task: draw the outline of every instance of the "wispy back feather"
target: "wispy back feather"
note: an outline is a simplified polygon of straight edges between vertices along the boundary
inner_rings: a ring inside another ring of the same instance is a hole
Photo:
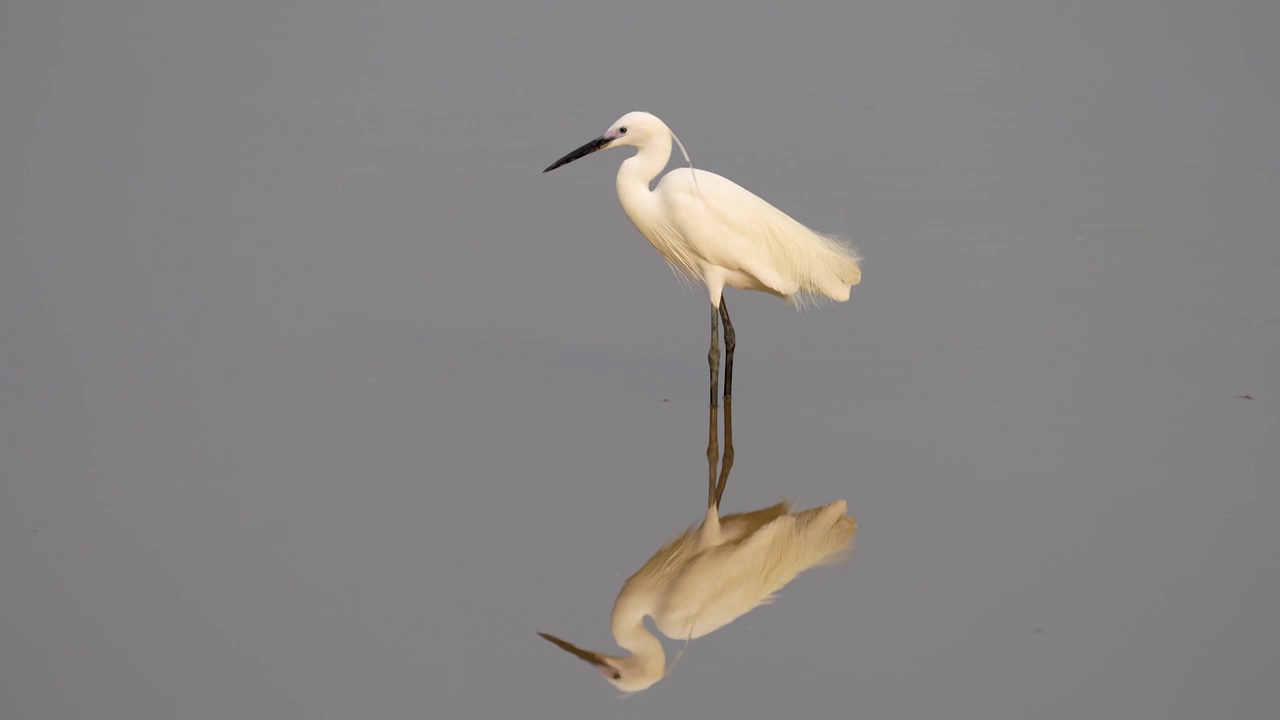
[[[792,515],[783,514],[736,542],[723,544],[690,556],[687,565],[681,566],[655,618],[665,635],[699,637],[715,630],[757,607],[772,602],[776,593],[801,573],[813,567],[836,561],[850,548],[856,529],[856,521],[846,515],[846,503],[842,500]]]
[[[624,583],[624,588],[663,584],[685,569],[690,559],[696,554],[700,524],[694,524],[670,540]],[[720,518],[722,536],[726,544],[737,544],[748,538],[762,527],[787,514],[791,505],[785,500],[772,506],[748,512],[731,514]]]
[[[861,282],[860,256],[846,241],[835,235],[816,232],[732,181],[707,171],[679,168],[667,174],[658,188],[671,202],[671,213],[665,222],[655,223],[654,231],[659,237],[660,251],[678,273],[702,280],[701,261],[749,274],[770,291],[803,308],[825,298],[847,301],[851,286]],[[704,237],[707,228],[716,228],[718,237]]]
[[[843,301],[848,299],[851,286],[859,283],[861,278],[860,257],[853,248],[838,236],[817,232],[807,227],[753,194],[758,201],[754,230],[764,244],[769,266],[784,277],[794,279],[799,288],[786,298],[799,309],[814,305],[824,299]]]

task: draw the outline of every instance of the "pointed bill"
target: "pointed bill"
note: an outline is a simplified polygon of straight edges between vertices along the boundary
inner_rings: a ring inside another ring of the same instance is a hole
[[[606,679],[621,679],[618,670],[609,663],[605,656],[595,652],[584,650],[554,636],[539,632],[540,636],[568,652],[596,667]]]
[[[567,154],[545,169],[543,173],[549,172],[557,168],[600,150],[605,148],[614,138],[606,134],[589,142]]]
[[[544,633],[538,632],[540,636],[558,646],[568,652],[593,665],[608,665],[607,661],[603,655],[595,652],[584,650],[554,636]]]

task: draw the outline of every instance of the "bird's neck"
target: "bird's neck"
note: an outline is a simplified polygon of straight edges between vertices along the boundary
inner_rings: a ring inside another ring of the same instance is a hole
[[[619,170],[616,181],[617,190],[625,206],[628,195],[641,194],[647,196],[650,192],[650,184],[667,165],[672,151],[670,138],[664,142],[648,143],[642,146],[635,155],[623,161]]]
[[[646,627],[643,620],[645,613],[624,600],[615,610],[613,615],[612,630],[615,640],[619,646],[631,652],[631,657],[620,659],[620,663],[628,666],[633,677],[637,675],[657,681],[665,674],[665,653],[660,639]]]

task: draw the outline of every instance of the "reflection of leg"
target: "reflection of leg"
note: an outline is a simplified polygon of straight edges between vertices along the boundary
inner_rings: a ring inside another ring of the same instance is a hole
[[[716,507],[717,502],[717,480],[716,470],[719,457],[718,436],[718,414],[717,407],[713,404],[709,409],[709,430],[706,454],[708,461],[709,485],[708,508]]]
[[[722,296],[719,308],[724,327],[725,361],[724,398],[729,398],[732,394],[732,381],[734,353],[736,345],[736,337],[727,309],[727,304]]]
[[[726,393],[724,400],[725,449],[721,462],[721,468],[719,478],[714,497],[714,503],[718,510],[720,506],[721,499],[726,486],[728,477],[734,462],[734,452],[732,428],[732,412],[731,408],[732,398]],[[726,390],[728,381],[726,377]]]
[[[713,306],[711,313],[711,341],[708,359],[710,370],[710,404],[712,408],[718,406],[718,387],[720,356],[720,349],[718,325],[718,315],[717,308]]]

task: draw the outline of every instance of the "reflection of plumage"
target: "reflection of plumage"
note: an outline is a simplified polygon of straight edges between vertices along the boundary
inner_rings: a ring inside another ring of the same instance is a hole
[[[617,657],[586,651],[549,635],[542,636],[597,667],[605,678],[624,691],[641,691],[661,679],[668,670],[661,641],[644,626],[644,616],[651,616],[658,630],[672,639],[687,640],[706,635],[759,606],[771,602],[777,592],[804,570],[834,561],[850,548],[857,524],[847,513],[846,501],[840,501],[792,514],[786,501],[770,507],[720,518],[715,507],[708,509],[705,521],[670,541],[624,584],[612,612],[612,631],[618,645],[632,652],[630,656]]]

